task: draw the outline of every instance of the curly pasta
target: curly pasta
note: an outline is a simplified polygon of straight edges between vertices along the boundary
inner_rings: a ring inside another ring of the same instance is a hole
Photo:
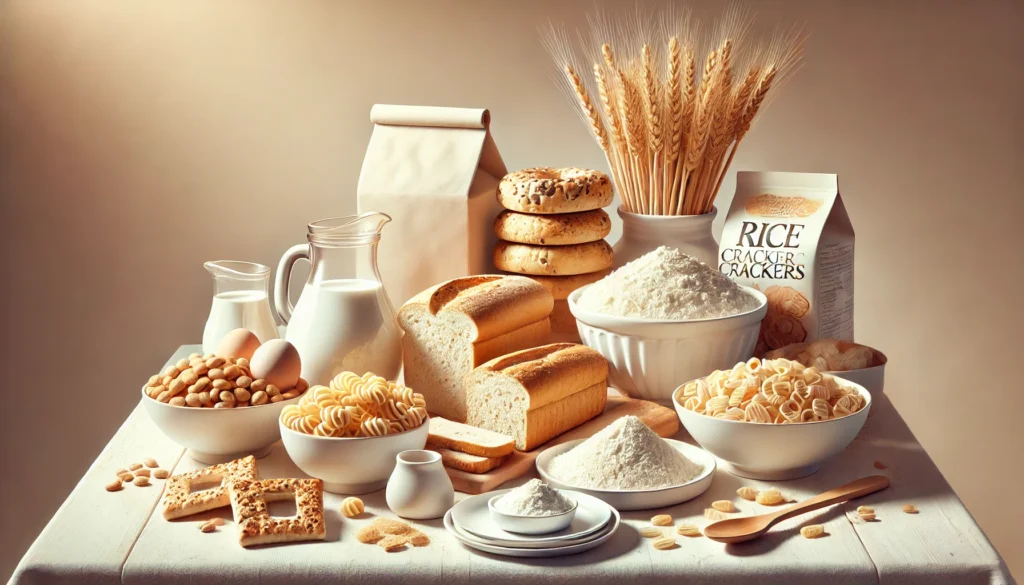
[[[790,424],[828,420],[848,416],[861,410],[867,402],[854,388],[841,386],[834,377],[802,363],[782,358],[760,360],[753,358],[745,362],[739,362],[731,370],[716,371],[706,377],[682,385],[675,397],[685,409],[719,419],[764,424]]]
[[[329,386],[312,386],[302,397],[297,405],[290,405],[282,410],[280,417],[281,423],[292,430],[318,436],[331,437],[361,437],[401,433],[419,427],[427,420],[426,403],[422,395],[407,387],[386,380],[372,373],[368,373],[361,376],[351,372],[342,372],[332,379]]]

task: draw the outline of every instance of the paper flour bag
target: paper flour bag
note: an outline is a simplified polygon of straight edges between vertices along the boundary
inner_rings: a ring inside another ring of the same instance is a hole
[[[362,166],[357,189],[359,212],[378,211],[392,216],[392,224],[384,228],[378,251],[378,264],[385,289],[395,307],[399,307],[415,294],[438,283],[461,276],[494,272],[491,253],[495,244],[492,222],[500,210],[495,194],[498,183],[507,171],[489,131],[489,112],[483,109],[385,105],[373,105],[370,116],[375,125]]]
[[[760,289],[768,297],[768,312],[762,323],[755,356],[792,343],[828,338],[852,341],[854,336],[854,231],[838,191],[838,175],[827,174],[765,172],[738,172],[737,187],[724,228],[719,249],[719,269],[737,283]]]

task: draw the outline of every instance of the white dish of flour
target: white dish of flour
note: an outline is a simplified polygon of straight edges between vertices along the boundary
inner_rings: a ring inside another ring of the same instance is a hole
[[[608,525],[609,521],[613,519],[614,512],[604,502],[589,496],[568,491],[565,495],[577,502],[577,511],[569,527],[564,530],[540,536],[531,536],[507,532],[498,527],[492,522],[486,502],[495,496],[507,494],[513,490],[499,490],[467,498],[455,505],[450,511],[454,524],[464,531],[484,539],[492,544],[503,545],[527,546],[531,548],[541,548],[585,542]],[[529,543],[536,545],[531,547]]]
[[[540,475],[549,485],[562,490],[572,490],[598,498],[620,511],[653,509],[666,507],[694,499],[704,493],[711,485],[716,467],[716,460],[713,456],[700,448],[683,442],[670,439],[661,439],[668,445],[702,468],[700,474],[683,484],[661,488],[632,490],[622,489],[592,489],[569,484],[552,475],[550,465],[552,459],[569,451],[588,439],[581,439],[560,444],[547,449],[537,457],[536,466]]]

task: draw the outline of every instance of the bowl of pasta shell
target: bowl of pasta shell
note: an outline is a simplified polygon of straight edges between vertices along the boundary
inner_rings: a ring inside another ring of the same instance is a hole
[[[843,340],[829,339],[821,339],[811,342],[806,342],[788,345],[768,352],[763,358],[771,359],[780,357],[797,361],[807,366],[813,366],[819,370],[861,385],[874,395],[882,393],[884,389],[884,377],[887,358],[885,354],[868,346]]]
[[[733,367],[681,385],[673,395],[673,403],[682,424],[695,441],[720,460],[725,470],[741,477],[765,480],[790,480],[816,473],[822,462],[841,452],[851,443],[865,423],[871,404],[871,394],[861,385],[784,358],[763,360],[752,358]]]
[[[323,480],[325,491],[343,494],[363,494],[383,489],[396,465],[396,456],[403,451],[424,449],[429,429],[428,418],[423,397],[411,389],[370,373],[360,376],[350,372],[342,372],[327,386],[312,386],[298,402],[283,409],[279,418],[282,443],[295,465],[308,475]]]

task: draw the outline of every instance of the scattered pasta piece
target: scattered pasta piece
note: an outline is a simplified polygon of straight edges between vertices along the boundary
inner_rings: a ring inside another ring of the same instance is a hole
[[[651,518],[651,523],[655,526],[671,526],[673,523],[673,519],[670,515],[666,515],[657,515]]]
[[[348,497],[343,500],[341,509],[343,514],[348,518],[352,518],[361,514],[364,512],[365,508],[363,501],[357,497]]]
[[[871,507],[861,505],[863,506],[859,506],[856,510],[858,514],[869,513],[874,513],[874,509]]]
[[[737,495],[742,498],[749,501],[755,501],[758,492],[755,488],[747,486],[743,486],[737,490]]]
[[[729,517],[721,511],[711,508],[706,508],[704,511],[704,515],[708,520],[717,521],[726,519]]]
[[[782,505],[786,500],[778,490],[773,488],[758,493],[755,498],[755,500],[758,504],[770,506]]]
[[[645,526],[640,529],[640,533],[642,537],[649,538],[659,537],[663,535],[663,530],[656,526]]]
[[[908,514],[916,514],[920,511],[914,505],[910,504],[906,504],[901,507],[902,511]]]
[[[818,538],[826,534],[822,525],[815,524],[811,525],[805,526],[800,529],[800,534],[805,538],[809,539],[813,539]]]
[[[652,544],[655,549],[660,550],[668,550],[676,547],[676,540],[672,537],[668,536],[664,536],[654,540]]]
[[[676,530],[679,535],[690,537],[697,537],[702,535],[701,531],[696,525],[692,524],[680,524]]]
[[[728,500],[720,500],[712,502],[711,507],[719,511],[727,513],[731,513],[738,512],[738,510],[732,502]]]

